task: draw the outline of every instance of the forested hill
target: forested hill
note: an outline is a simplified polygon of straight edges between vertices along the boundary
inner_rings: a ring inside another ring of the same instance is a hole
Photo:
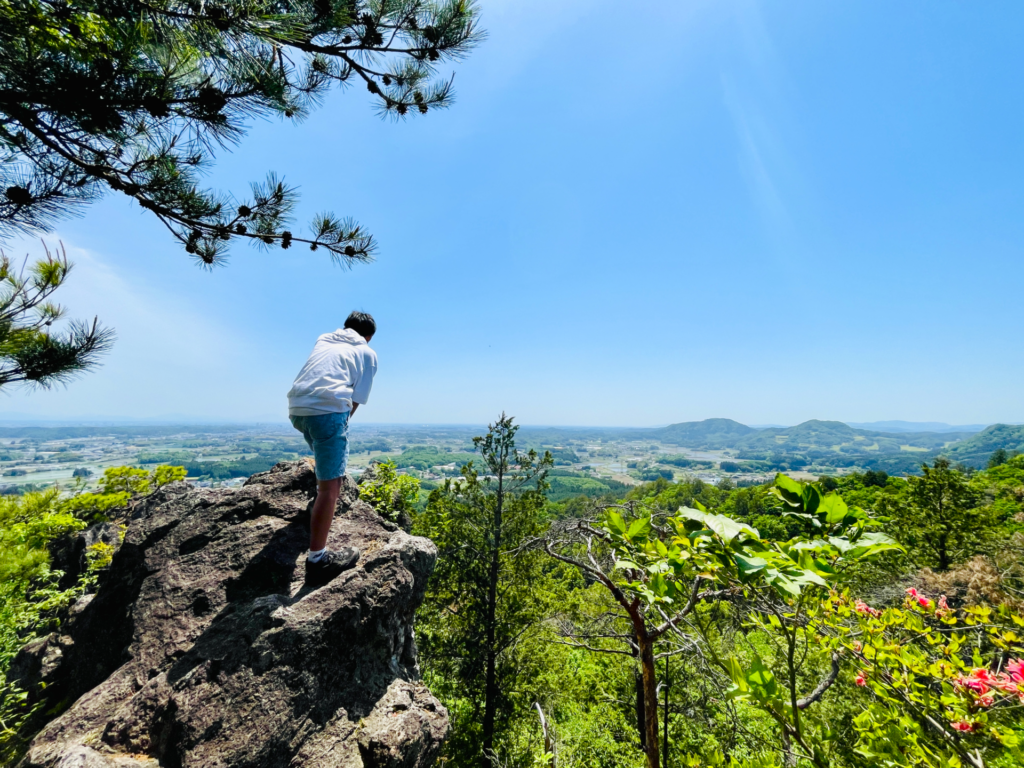
[[[1024,453],[1024,425],[1016,425],[996,424],[988,427],[981,432],[948,448],[944,453],[954,460],[973,466],[981,466],[995,451],[1002,449],[1010,453]]]
[[[730,419],[722,418],[713,418],[697,422],[684,422],[651,431],[650,435],[664,442],[692,448],[719,449],[736,447],[742,439],[758,432],[758,430]]]
[[[1009,452],[1024,452],[1024,426],[998,424],[990,426],[979,433],[943,431],[887,432],[855,428],[838,421],[811,420],[792,427],[756,429],[729,419],[716,418],[698,422],[686,422],[644,431],[644,435],[666,443],[697,450],[735,450],[737,458],[758,461],[770,461],[785,457],[796,457],[811,463],[837,466],[867,466],[900,473],[917,470],[922,462],[943,454],[971,466],[982,467],[993,452],[1001,447]]]

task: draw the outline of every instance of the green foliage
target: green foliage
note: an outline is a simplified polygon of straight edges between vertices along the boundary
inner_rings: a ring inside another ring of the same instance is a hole
[[[48,592],[53,582],[47,545],[54,539],[85,527],[85,523],[64,503],[58,490],[52,489],[41,493],[30,493],[20,497],[0,497],[0,620],[0,673],[4,670],[21,644],[20,633],[38,619],[40,602],[45,603],[52,595]],[[27,595],[33,586],[40,599],[29,601]]]
[[[187,476],[183,467],[159,466],[150,471],[129,467],[115,467],[107,468],[99,482],[99,490],[94,493],[80,493],[62,501],[62,508],[80,519],[95,522],[110,519],[115,511],[125,508],[133,497],[148,494],[170,483],[182,480]]]
[[[415,503],[419,495],[420,481],[407,475],[399,475],[393,462],[382,462],[374,465],[361,480],[359,487],[360,498],[370,504],[381,516],[390,521],[397,522],[405,515],[410,515],[414,511]]]
[[[823,494],[817,486],[800,484],[781,474],[770,491],[782,507],[784,516],[795,519],[800,535],[788,540],[771,540],[747,524],[721,514],[712,514],[698,501],[673,513],[651,514],[650,507],[634,505],[607,509],[593,526],[584,521],[576,526],[586,540],[586,555],[572,554],[573,549],[547,547],[548,553],[606,587],[632,625],[629,633],[603,633],[598,636],[629,638],[642,669],[645,748],[648,768],[660,766],[655,644],[677,634],[698,658],[710,660],[731,683],[722,693],[740,705],[752,705],[777,722],[784,750],[820,766],[828,764],[823,751],[832,738],[826,729],[810,730],[799,715],[798,692],[806,682],[805,664],[821,663],[821,654],[810,654],[806,622],[801,615],[803,603],[812,601],[854,565],[900,547],[877,529],[878,525],[864,510],[848,506],[838,494]],[[768,660],[757,653],[743,657],[724,646],[716,618],[722,600],[728,597],[751,606],[746,625],[768,637],[778,632],[784,650]],[[602,566],[591,550],[595,537],[606,545],[611,566]],[[664,504],[671,489],[666,488],[650,497]],[[772,661],[785,664],[781,673],[772,668]],[[593,650],[615,652],[606,647]]]
[[[638,501],[651,508],[661,511],[673,511],[681,507],[691,506],[698,502],[709,508],[716,508],[728,497],[728,493],[709,483],[696,479],[687,479],[674,484],[663,478],[652,482],[633,488],[625,496],[626,501]]]
[[[852,598],[848,592],[830,594],[813,620],[823,644],[852,657],[859,669],[854,683],[863,690],[861,712],[852,720],[858,737],[857,752],[875,766],[973,766],[980,768],[987,764],[1020,764],[1024,723],[1019,706],[1024,699],[1024,644],[1021,637],[1024,616],[1005,609],[997,611],[987,606],[953,610],[943,596],[933,600],[910,588],[903,603],[880,610]]]
[[[27,269],[16,270],[6,255],[0,252],[0,387],[14,383],[27,382],[43,387],[66,382],[95,365],[113,342],[112,332],[99,326],[95,319],[91,324],[73,320],[64,331],[56,331],[51,327],[64,316],[64,308],[50,301],[51,295],[64,284],[72,268],[64,252],[53,256],[47,248],[45,258],[38,260]],[[0,138],[0,158],[3,153]]]
[[[674,476],[673,470],[667,469],[646,468],[639,471],[640,479],[646,481],[655,481],[661,478],[668,480],[672,480]]]
[[[218,263],[228,242],[241,238],[262,247],[300,242],[325,249],[344,264],[371,258],[374,239],[354,222],[325,213],[313,218],[309,237],[296,236],[286,227],[297,199],[294,190],[272,174],[239,200],[200,187],[201,178],[216,151],[239,141],[255,118],[275,116],[298,120],[312,112],[333,85],[357,81],[369,90],[382,113],[396,118],[449,105],[452,81],[436,77],[435,62],[464,56],[479,38],[476,7],[465,0],[378,2],[343,0],[279,3],[264,0],[234,0],[198,5],[167,1],[114,3],[83,0],[57,4],[40,0],[0,0],[0,189],[0,229],[17,232],[45,229],[109,189],[122,193],[156,216],[202,265]]]
[[[987,464],[987,468],[990,469],[994,468],[1003,464],[1010,458],[1010,455],[1005,448],[1001,447],[995,450],[989,458]]]
[[[62,572],[52,570],[48,545],[56,539],[75,532],[125,506],[131,497],[150,493],[166,484],[184,478],[182,468],[163,466],[149,472],[128,467],[108,468],[97,492],[65,495],[57,488],[27,493],[20,497],[0,497],[0,764],[13,764],[25,745],[20,726],[33,713],[27,704],[27,692],[16,689],[5,677],[12,658],[26,642],[58,627],[62,616],[72,601],[94,587],[99,573],[110,564],[114,548],[100,541],[86,551],[87,567],[79,582],[68,589],[60,590],[57,584]]]
[[[575,497],[600,497],[624,493],[630,487],[622,483],[606,478],[599,479],[582,474],[563,470],[554,470],[548,473],[547,480],[548,485],[547,498],[552,502],[562,502]]]
[[[994,529],[995,521],[989,510],[981,506],[982,498],[964,474],[951,466],[949,460],[941,457],[936,459],[933,466],[924,465],[922,478],[912,477],[902,494],[883,498],[882,510],[892,517],[892,530],[897,531],[910,550],[910,554],[919,564],[932,566],[945,571],[954,563],[978,553]]]
[[[987,499],[991,499],[990,518],[995,522],[1001,522],[1004,527],[1008,526],[1017,531],[1019,524],[1017,518],[1024,510],[1024,455],[1017,455],[1008,458],[1005,462],[974,476],[971,481],[972,486]]]
[[[840,562],[871,557],[899,547],[890,538],[872,529],[872,521],[862,509],[849,507],[838,494],[823,495],[816,486],[799,484],[780,473],[772,490],[789,508],[786,514],[798,520],[808,536],[786,542],[764,539],[754,528],[726,516],[708,513],[698,501],[698,509],[680,508],[677,515],[662,520],[659,528],[654,527],[651,516],[634,519],[629,524],[614,510],[608,511],[599,525],[606,533],[623,579],[619,587],[653,605],[657,603],[677,604],[688,599],[698,580],[709,580],[726,587],[760,583],[768,584],[783,598],[798,598],[805,586],[827,586],[825,579],[835,575]],[[660,532],[667,527],[670,536]]]
[[[995,424],[988,427],[983,431],[950,446],[944,453],[952,462],[962,463],[976,468],[985,467],[993,453],[1001,449],[1007,453],[1024,453],[1024,425]]]
[[[426,510],[415,519],[415,532],[428,536],[438,545],[439,559],[419,615],[418,638],[425,674],[433,689],[449,707],[455,730],[445,749],[454,764],[479,763],[484,755],[508,748],[517,714],[528,711],[530,703],[518,696],[520,673],[531,665],[523,636],[543,618],[547,594],[543,555],[521,546],[542,533],[545,523],[545,474],[552,462],[550,456],[516,450],[516,426],[503,414],[484,437],[474,439],[482,469],[478,471],[472,462],[465,466],[460,480],[450,481],[431,493]]]
[[[548,506],[555,532],[547,535],[555,553],[580,565],[550,568],[534,581],[533,594],[546,621],[522,636],[514,697],[503,738],[502,765],[526,766],[543,759],[538,722],[528,703],[539,700],[555,732],[559,767],[633,768],[647,761],[639,740],[646,723],[637,714],[638,699],[657,702],[659,742],[663,740],[667,706],[669,765],[971,766],[956,750],[957,742],[982,753],[986,765],[1001,768],[1021,762],[1011,743],[1024,732],[1019,706],[1010,694],[986,707],[957,680],[1018,658],[1013,591],[1022,588],[1019,533],[1024,519],[1024,455],[971,476],[943,462],[919,479],[903,480],[873,469],[806,485],[780,475],[773,484],[734,489],[688,480],[674,484],[663,479],[628,490],[623,503],[590,522],[595,503],[579,497]],[[994,566],[964,576],[1002,578],[1000,607],[980,617],[965,608],[938,619],[913,601],[904,602],[893,581],[904,577],[909,561],[893,539],[909,542],[912,558],[921,561],[919,536],[906,522],[910,517],[937,524],[935,516],[913,511],[915,486],[921,506],[928,484],[954,486],[947,498],[960,498],[963,484],[988,531],[970,551],[988,552]],[[479,711],[443,668],[426,664],[430,686],[447,692],[458,739],[481,739]],[[971,732],[953,729],[951,745],[924,721],[925,715],[941,723],[970,723]],[[855,594],[882,601],[877,616],[860,613],[868,607]],[[648,660],[636,643],[637,630],[648,636]],[[867,619],[877,623],[869,651]],[[453,749],[451,765],[465,764]],[[671,653],[671,673],[664,667],[666,653]],[[886,607],[894,591],[901,599]],[[642,671],[651,673],[650,692]]]
[[[474,453],[449,452],[432,446],[410,448],[397,455],[381,456],[380,460],[390,461],[400,468],[412,468],[420,470],[426,470],[431,468],[453,464],[458,468],[478,458]]]
[[[661,455],[656,458],[657,463],[683,468],[700,469],[708,469],[714,466],[714,462],[697,460],[689,458],[683,455]]]

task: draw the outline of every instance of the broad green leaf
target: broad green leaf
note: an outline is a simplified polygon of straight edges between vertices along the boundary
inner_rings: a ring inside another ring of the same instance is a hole
[[[741,691],[746,691],[750,689],[743,669],[738,660],[733,657],[728,657],[725,662],[730,677],[733,682]]]
[[[817,512],[822,501],[822,495],[820,490],[815,485],[806,485],[802,487],[801,496],[804,512],[809,513],[813,513]]]
[[[605,521],[608,528],[611,532],[621,535],[625,534],[626,528],[624,520],[616,511],[610,510],[606,515]]]
[[[741,535],[748,536],[755,539],[759,539],[757,531],[751,527],[723,515],[715,515],[684,507],[679,509],[679,516],[702,523],[705,527],[719,536],[728,544]]]
[[[769,698],[773,696],[777,693],[777,684],[773,674],[758,655],[755,655],[754,659],[747,677],[748,682],[753,686],[761,687]]]
[[[776,495],[784,501],[793,506],[802,506],[803,500],[801,484],[781,473],[776,474],[774,486],[771,490]]]
[[[819,511],[825,513],[825,523],[833,525],[841,522],[846,518],[848,511],[848,507],[844,500],[837,493],[832,493],[825,497],[820,504]]]
[[[819,575],[812,570],[808,569],[802,569],[797,573],[790,575],[794,582],[800,585],[814,584],[818,586],[827,587],[828,583]]]
[[[862,535],[853,543],[847,542],[848,549],[844,550],[844,557],[854,560],[867,558],[888,551],[904,551],[904,548],[888,536],[878,531],[872,531]],[[843,551],[842,547],[837,544],[837,548]]]
[[[745,581],[754,575],[762,571],[768,566],[768,562],[762,558],[758,557],[748,557],[739,553],[734,553],[733,557],[736,563],[740,578]]]
[[[665,597],[668,591],[668,583],[662,573],[655,573],[650,580],[650,587],[652,592],[659,597]]]
[[[798,585],[786,575],[774,568],[766,569],[765,580],[779,592],[794,597],[799,597],[801,591]]]
[[[647,517],[634,520],[630,525],[626,534],[626,538],[630,540],[634,540],[641,537],[646,539],[651,530],[651,520]]]

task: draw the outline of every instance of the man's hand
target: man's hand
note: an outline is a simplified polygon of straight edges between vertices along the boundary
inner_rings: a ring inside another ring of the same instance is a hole
[[[357,409],[358,409],[359,405],[359,404],[354,402],[353,401],[352,406],[350,413],[350,419],[354,416]]]

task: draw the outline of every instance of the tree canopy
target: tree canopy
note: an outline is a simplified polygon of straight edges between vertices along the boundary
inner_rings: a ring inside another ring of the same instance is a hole
[[[51,301],[51,296],[66,280],[72,268],[63,250],[54,255],[46,248],[46,257],[19,269],[0,251],[0,387],[25,382],[45,387],[64,382],[96,364],[100,356],[108,350],[113,341],[113,332],[99,325],[95,318],[92,322],[72,321],[64,331],[51,331],[51,326],[65,315],[63,307]]]
[[[177,0],[0,0],[0,191],[0,235],[44,231],[111,189],[126,195],[156,216],[201,265],[220,263],[231,240],[243,239],[263,248],[304,243],[314,250],[324,248],[343,265],[371,259],[376,245],[370,233],[350,219],[323,212],[313,219],[308,235],[294,234],[287,226],[296,201],[295,189],[273,172],[239,197],[205,188],[200,181],[217,152],[239,142],[252,118],[276,116],[298,121],[314,109],[333,85],[362,84],[375,98],[380,114],[399,118],[450,105],[453,81],[438,75],[437,65],[464,56],[480,38],[473,0],[217,0],[205,3]]]

